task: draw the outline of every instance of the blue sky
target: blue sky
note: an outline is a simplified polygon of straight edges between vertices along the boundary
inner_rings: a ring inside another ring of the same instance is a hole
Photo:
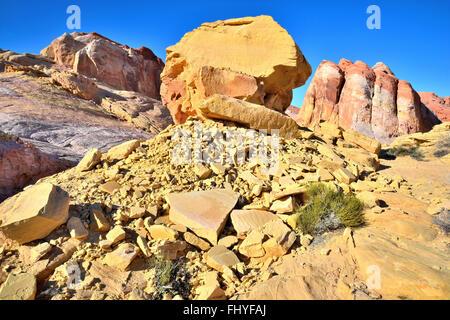
[[[116,41],[134,47],[147,46],[164,60],[165,48],[179,41],[185,33],[197,27],[202,23],[244,16],[270,15],[292,35],[314,70],[323,59],[337,62],[344,57],[353,61],[362,60],[371,66],[380,61],[386,63],[398,78],[409,81],[417,91],[432,91],[441,96],[450,96],[450,0],[411,1],[401,0],[379,1],[374,0],[308,1],[260,0],[256,1],[236,0],[221,1],[213,0],[182,1],[176,0],[129,1],[103,0],[99,1],[63,0],[18,1],[0,0],[0,48],[21,52],[37,53],[55,38],[66,32],[72,32],[66,28],[66,8],[73,3],[81,8],[81,32],[97,32]],[[367,7],[374,4],[381,8],[381,30],[369,30],[366,26],[366,21],[369,16],[366,12]],[[295,90],[293,105],[300,106],[311,79],[304,86]]]

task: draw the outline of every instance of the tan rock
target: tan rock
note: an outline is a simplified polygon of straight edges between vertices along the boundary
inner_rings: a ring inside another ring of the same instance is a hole
[[[121,226],[115,226],[114,228],[109,231],[106,235],[106,239],[112,242],[112,244],[114,244],[120,241],[125,239],[126,235],[126,233]]]
[[[185,232],[187,233],[184,233],[184,238],[186,242],[194,246],[199,248],[204,251],[206,251],[210,249],[211,247],[209,243],[196,236],[195,234],[189,232]]]
[[[259,210],[233,210],[230,215],[232,224],[234,228],[238,234],[245,234],[253,230],[257,230],[263,226],[268,222],[274,220],[280,220],[277,216],[271,212]]]
[[[270,210],[280,214],[285,213],[289,213],[293,212],[294,208],[294,201],[292,197],[286,197],[286,198],[274,201],[270,208]]]
[[[154,240],[176,240],[178,237],[178,232],[175,230],[171,228],[167,227],[163,225],[156,225],[156,224],[148,227],[147,229]]]
[[[254,257],[252,258],[260,257],[264,256],[265,252],[262,245],[264,237],[263,233],[257,230],[252,230],[254,231],[249,232],[247,236],[244,240],[240,245],[239,248],[239,252],[244,255],[248,257]]]
[[[212,170],[202,165],[196,165],[194,168],[194,173],[201,179],[206,179],[211,175],[212,171]]]
[[[76,166],[77,171],[88,171],[95,167],[98,163],[100,163],[102,155],[100,151],[97,149],[92,149],[86,153],[82,160],[78,163],[77,168]]]
[[[278,200],[289,196],[293,196],[303,194],[306,190],[307,189],[303,186],[298,185],[294,184],[295,185],[290,185],[285,189],[272,195],[272,200]]]
[[[123,243],[118,246],[118,248],[111,252],[106,255],[103,260],[103,263],[120,271],[125,271],[136,257],[138,253],[138,248],[131,244],[127,243]]]
[[[141,251],[146,257],[150,257],[151,256],[151,252],[146,239],[144,237],[140,236],[138,236],[136,240],[137,244]]]
[[[292,138],[299,137],[301,133],[297,124],[293,119],[278,112],[269,109],[262,106],[236,99],[220,95],[214,95],[207,100],[198,108],[203,116],[207,118],[228,120],[236,122],[257,130],[265,128],[270,135],[271,130],[279,130],[279,137]]]
[[[380,205],[380,200],[378,196],[374,193],[368,191],[364,191],[356,194],[356,197],[364,203],[370,208],[372,208]]]
[[[342,168],[333,172],[334,177],[339,181],[344,183],[349,184],[357,180],[357,179],[351,172],[344,168]]]
[[[158,247],[157,250],[158,254],[162,256],[164,259],[173,260],[177,259],[182,256],[183,256],[185,251],[187,247],[187,243],[185,241],[177,240],[175,241],[167,241]]]
[[[206,258],[206,263],[211,267],[220,272],[224,272],[223,271],[225,267],[230,267],[239,263],[240,262],[238,258],[234,253],[223,246],[214,246],[205,254]]]
[[[327,170],[322,168],[319,168],[317,171],[317,175],[319,179],[319,181],[325,182],[332,181],[334,180],[334,176]]]
[[[133,219],[137,219],[141,218],[145,215],[146,211],[145,208],[139,207],[132,207],[130,210],[129,215],[128,213],[129,218]]]
[[[166,65],[162,74],[161,97],[170,110],[175,123],[184,123],[189,115],[195,115],[199,105],[206,98],[214,94],[220,94],[262,104],[269,108],[282,112],[289,106],[292,98],[292,89],[304,84],[311,73],[311,68],[291,36],[269,16],[259,16],[233,19],[204,24],[193,31],[186,34],[180,42],[173,46],[167,48],[167,53]]]
[[[208,240],[213,244],[217,244],[217,239],[225,224],[229,214],[235,205],[239,196],[237,193],[223,189],[216,189],[212,190],[183,193],[172,193],[167,196],[167,200],[170,206],[169,217],[172,222],[183,225],[190,229],[197,235]]]
[[[52,250],[52,246],[47,242],[44,242],[34,247],[30,250],[30,258],[31,262],[35,262],[39,260]]]
[[[105,156],[108,161],[120,160],[126,158],[140,145],[140,141],[138,140],[131,140],[116,146],[112,148],[107,152]]]
[[[220,239],[219,238],[218,244],[219,246],[223,246],[227,248],[229,248],[233,246],[238,243],[238,240],[236,236],[235,236],[229,235],[231,236],[226,236]]]
[[[201,286],[196,289],[198,296],[195,300],[226,300],[225,290],[221,289],[219,284],[218,283],[214,285],[207,285]]]
[[[80,218],[76,217],[71,217],[67,222],[67,228],[72,238],[79,239],[84,239],[88,237],[89,232],[88,232]]]
[[[362,165],[363,166],[373,169],[375,171],[379,168],[380,162],[377,155],[368,152],[364,150],[353,148],[343,148],[339,149],[340,153],[344,155],[346,159],[350,159]]]
[[[13,197],[6,200],[0,204],[0,236],[14,240],[22,244],[35,240],[44,238],[59,226],[65,223],[68,217],[69,201],[69,195],[60,188],[49,183],[42,183],[33,186]]]
[[[345,130],[343,133],[343,137],[345,141],[351,144],[356,145],[370,152],[378,155],[381,150],[381,145],[378,141],[366,136],[363,134],[357,131],[350,129],[349,130]]]
[[[117,190],[121,188],[121,185],[115,181],[109,181],[99,186],[99,190],[106,192],[110,194],[114,193]]]
[[[36,278],[34,275],[26,273],[22,273],[20,274],[9,274],[6,280],[3,284],[0,290],[0,300],[34,300],[36,295],[37,287],[37,283]]]
[[[323,122],[321,123],[320,124],[320,131],[324,134],[326,134],[336,138],[338,138],[342,137],[342,131],[339,127],[339,126],[333,123],[329,122]]]
[[[220,164],[218,164],[212,163],[210,166],[213,172],[218,175],[224,175],[226,172],[226,167],[224,165]]]
[[[108,220],[104,214],[102,209],[100,205],[94,205],[91,209],[91,216],[90,214],[91,220],[91,224],[90,226],[93,231],[100,232],[105,232],[109,231],[110,228],[110,224]]]

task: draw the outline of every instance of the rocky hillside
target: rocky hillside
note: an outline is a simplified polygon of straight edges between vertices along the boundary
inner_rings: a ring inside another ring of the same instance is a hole
[[[350,128],[383,142],[389,142],[398,136],[406,134],[429,131],[434,125],[441,122],[436,114],[421,102],[421,98],[408,82],[398,79],[386,65],[380,62],[371,68],[363,62],[359,61],[353,62],[343,58],[338,64],[325,60],[320,64],[306,93],[302,107],[299,113],[298,120],[300,124],[310,127],[318,125],[321,120],[332,122],[346,129]]]
[[[14,157],[8,157],[4,151],[0,158],[0,162],[4,168],[14,167],[7,178],[17,177],[7,183],[12,187],[4,195],[11,195],[14,189],[24,187],[28,182],[35,181],[46,173],[51,174],[66,168],[68,163],[76,164],[89,149],[94,148],[105,150],[130,139],[146,139],[159,132],[172,123],[170,114],[160,101],[151,97],[159,97],[160,73],[164,64],[146,48],[136,50],[120,45],[95,34],[84,34],[70,35],[66,34],[52,42],[51,46],[45,49],[46,56],[29,54],[20,54],[10,51],[0,51],[0,126],[4,132],[18,137],[29,144],[33,144],[43,154],[40,159],[27,157],[23,154],[17,152]],[[74,48],[81,50],[83,42],[87,46],[84,50],[96,60],[97,73],[90,73],[84,69],[68,67],[70,61],[81,55]],[[115,64],[127,69],[128,74],[118,70],[108,70]],[[56,165],[58,159],[65,161],[65,166]],[[117,74],[123,74],[128,82],[118,78]],[[135,89],[145,94],[127,90]],[[44,164],[45,159],[55,159]],[[118,61],[120,55],[124,60]],[[52,169],[38,169],[43,167]]]
[[[450,96],[442,98],[431,92],[418,92],[422,104],[423,104],[429,109],[434,112],[442,122],[446,122],[450,121]]]
[[[129,49],[93,34],[66,34],[42,52],[49,57],[3,53],[0,93],[10,100],[0,111],[0,116],[19,117],[18,108],[23,108],[26,126],[16,125],[9,130],[29,130],[31,124],[65,123],[55,132],[36,130],[29,137],[56,145],[66,137],[79,137],[81,133],[69,135],[85,123],[100,130],[99,136],[87,136],[78,149],[85,154],[75,167],[43,178],[0,204],[0,299],[39,300],[163,300],[318,299],[446,299],[450,296],[448,258],[450,222],[450,156],[450,122],[438,124],[433,112],[422,109],[419,98],[410,85],[397,79],[385,65],[377,64],[373,69],[360,62],[341,61],[340,65],[324,62],[314,77],[301,110],[312,130],[297,125],[291,107],[292,89],[305,83],[312,70],[292,37],[270,17],[259,16],[206,23],[184,36],[180,42],[168,49],[167,61],[161,76],[161,102],[138,92],[121,90],[87,73],[74,72],[75,65],[83,61],[80,56],[96,57],[97,42],[120,52]],[[118,145],[106,147],[105,126],[124,134],[137,132]],[[390,145],[379,143],[374,137],[395,139]],[[75,139],[59,145],[61,150],[67,150]]]

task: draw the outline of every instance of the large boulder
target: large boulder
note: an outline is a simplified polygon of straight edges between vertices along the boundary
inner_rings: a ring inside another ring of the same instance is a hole
[[[68,168],[72,165],[70,161],[56,159],[38,150],[34,145],[27,143],[12,135],[7,135],[0,131],[0,201],[12,195],[29,184],[34,182],[40,178],[59,172]]]
[[[359,61],[353,62],[343,58],[338,64],[325,60],[320,64],[306,93],[302,107],[298,113],[297,120],[300,124],[312,128],[317,127],[321,121],[327,121],[338,125],[344,129],[352,129],[383,142],[391,142],[395,137],[405,134],[428,131],[436,124],[440,123],[439,119],[422,103],[419,96],[408,82],[398,79],[386,65],[380,62],[376,64],[371,68],[363,62]]]
[[[59,226],[65,223],[68,218],[69,202],[69,197],[68,193],[56,186],[49,183],[41,183],[31,187],[19,194],[3,202],[0,206],[0,238],[9,239],[16,241],[20,244],[26,243],[46,237],[55,229]]]
[[[56,39],[47,47],[41,51],[41,55],[45,56],[52,59],[58,64],[72,69],[78,73],[97,78],[100,81],[120,89],[142,93],[152,98],[159,99],[160,83],[160,74],[164,67],[164,63],[149,49],[145,47],[134,49],[118,43],[104,37],[96,33],[83,33],[76,32],[69,34],[66,33]]]
[[[214,94],[220,94],[263,105],[269,108],[282,112],[289,107],[292,97],[292,89],[303,85],[311,74],[311,67],[290,35],[277,23],[269,16],[258,16],[232,19],[210,23],[205,23],[193,31],[186,34],[179,43],[166,49],[167,53],[166,64],[162,74],[161,97],[171,113],[175,123],[184,123],[189,115],[195,115],[199,106],[204,99]]]

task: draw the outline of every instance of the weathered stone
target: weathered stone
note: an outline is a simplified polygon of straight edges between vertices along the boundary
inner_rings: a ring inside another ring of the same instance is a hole
[[[196,165],[194,168],[194,172],[200,179],[204,179],[208,178],[211,174],[212,170],[202,165]]]
[[[278,112],[261,106],[226,96],[216,94],[209,98],[201,105],[198,108],[202,115],[207,118],[228,120],[236,122],[257,130],[262,129],[266,129],[269,134],[274,130],[278,130],[279,137],[290,138],[300,137],[301,132],[297,124],[293,119]]]
[[[239,263],[240,262],[238,258],[234,253],[223,246],[213,246],[206,254],[206,263],[213,268],[222,273],[225,267],[230,267]]]
[[[140,145],[140,141],[138,140],[130,140],[114,147],[109,150],[108,151],[105,156],[108,161],[121,160],[126,158]]]
[[[0,300],[34,300],[36,294],[37,288],[37,283],[36,278],[34,275],[26,273],[22,273],[20,274],[9,274],[6,280],[2,286],[0,290]]]
[[[97,95],[98,89],[94,81],[88,78],[83,75],[68,71],[64,70],[64,71],[53,70],[51,76],[52,81],[60,85],[65,89],[77,96],[81,97],[82,99],[91,100]]]
[[[233,246],[238,243],[238,240],[236,236],[235,236],[229,235],[231,236],[226,236],[220,239],[219,238],[218,244],[219,246],[223,246],[227,248],[229,248]]]
[[[175,241],[167,241],[163,244],[161,245],[157,248],[158,254],[160,254],[164,259],[173,260],[177,259],[182,256],[184,255],[184,251],[185,251],[187,247],[187,243],[185,241],[177,240]]]
[[[293,212],[295,206],[294,203],[293,197],[286,197],[286,198],[274,201],[271,207],[270,208],[271,211],[274,211],[279,214],[285,213],[289,213]]]
[[[147,229],[154,240],[176,240],[178,237],[178,232],[175,230],[171,228],[167,227],[163,225],[156,225],[156,224],[148,227]]]
[[[121,188],[121,185],[115,181],[109,181],[99,186],[99,190],[106,192],[110,194],[115,193],[113,192]]]
[[[114,244],[120,241],[125,239],[126,235],[126,233],[121,226],[115,226],[114,228],[109,231],[106,235],[106,239],[112,242],[112,244]]]
[[[72,69],[78,73],[97,78],[98,80],[120,89],[139,92],[156,99],[159,99],[160,80],[159,76],[165,64],[149,49],[144,46],[136,50],[125,45],[121,45],[96,33],[87,33],[74,32],[70,34],[66,33],[56,39],[47,47],[41,51],[41,54],[53,60],[58,64]]]
[[[100,163],[102,155],[100,151],[97,149],[91,149],[83,158],[78,164],[76,168],[77,168],[78,171],[88,171],[95,167],[98,163]]]
[[[128,213],[129,218],[133,219],[137,219],[141,218],[145,215],[146,211],[144,208],[138,207],[132,207],[130,210],[129,215]]]
[[[49,183],[42,183],[31,187],[17,195],[3,202],[0,206],[0,236],[14,240],[22,244],[35,240],[44,238],[59,226],[65,223],[68,217],[69,203],[69,195],[60,188]]]
[[[277,216],[271,212],[259,210],[233,210],[230,215],[232,224],[234,228],[238,234],[245,234],[253,230],[257,230],[263,226],[268,222],[274,220],[280,220]]]
[[[138,253],[138,249],[134,245],[127,243],[123,243],[118,246],[118,248],[111,252],[106,255],[103,260],[103,263],[120,271],[125,271],[136,257]]]
[[[364,203],[370,208],[372,208],[380,205],[380,201],[376,194],[375,194],[371,192],[366,191],[355,194],[357,195],[355,196]]]
[[[100,232],[105,232],[109,231],[110,227],[110,224],[108,220],[104,214],[102,209],[100,205],[98,204],[91,207],[91,216],[90,214],[91,220],[91,224],[90,226],[93,231]]]
[[[88,230],[85,227],[83,223],[80,218],[76,217],[71,217],[67,222],[67,228],[72,238],[79,239],[86,239],[89,234]]]
[[[189,115],[195,115],[198,107],[204,99],[214,94],[221,94],[265,105],[266,107],[282,112],[289,106],[292,99],[292,89],[303,85],[311,73],[311,67],[289,34],[269,16],[258,16],[241,18],[202,24],[199,28],[186,34],[180,42],[173,46],[167,48],[166,66],[161,76],[162,81],[161,92],[162,100],[169,108],[175,123],[184,123]]]
[[[151,252],[147,242],[145,238],[141,236],[138,236],[136,240],[137,244],[141,251],[146,257],[150,257],[151,256]]]
[[[211,247],[209,243],[196,236],[195,234],[189,232],[185,232],[184,234],[184,238],[186,242],[204,251],[206,251],[210,249]]]
[[[217,244],[217,239],[227,220],[229,213],[233,208],[237,202],[239,194],[223,189],[184,193],[172,194],[167,195],[167,200],[170,206],[169,217],[172,222],[183,225],[190,229],[197,235],[208,240],[213,244]]]
[[[248,257],[260,257],[264,256],[265,252],[262,245],[264,237],[263,233],[257,230],[252,230],[254,231],[249,232],[244,241],[240,244],[239,248],[239,252],[244,255]]]
[[[34,247],[30,250],[30,258],[31,262],[35,262],[39,260],[52,250],[52,246],[47,242],[44,242]]]
[[[349,184],[357,180],[357,178],[348,170],[344,168],[342,168],[333,172],[334,177],[339,181],[344,183]]]
[[[381,149],[381,144],[377,141],[354,130],[345,130],[343,133],[343,137],[346,142],[356,145],[370,152],[378,155]]]

